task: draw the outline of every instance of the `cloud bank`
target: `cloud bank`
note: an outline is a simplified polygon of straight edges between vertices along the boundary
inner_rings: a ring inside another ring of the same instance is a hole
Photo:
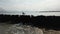
[[[59,3],[60,0],[0,0],[0,7],[5,9],[6,10],[17,10],[30,11],[60,11],[60,1]]]

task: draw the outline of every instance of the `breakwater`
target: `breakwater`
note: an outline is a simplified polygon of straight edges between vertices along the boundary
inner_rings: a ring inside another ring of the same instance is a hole
[[[35,26],[33,27],[44,28],[49,29],[60,30],[60,16],[45,16],[41,15],[37,16],[30,15],[32,16],[26,15],[0,15],[0,23],[6,23],[13,24],[22,23],[27,25],[31,25],[32,27]]]

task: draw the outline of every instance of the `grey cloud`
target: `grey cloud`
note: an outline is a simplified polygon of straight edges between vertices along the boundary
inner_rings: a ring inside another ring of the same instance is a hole
[[[46,10],[51,11],[49,10],[54,11],[60,11],[60,0],[0,0],[0,7],[4,8],[8,10],[13,10],[11,9],[16,10],[16,9],[19,10],[33,10],[34,12],[34,10],[38,11],[42,10]]]

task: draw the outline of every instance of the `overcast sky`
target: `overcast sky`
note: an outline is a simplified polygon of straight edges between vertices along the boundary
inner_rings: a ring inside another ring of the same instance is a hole
[[[42,11],[40,10],[44,11],[48,11],[46,10],[51,11],[60,11],[60,0],[0,0],[0,8],[2,8],[8,10],[17,10],[30,11]]]

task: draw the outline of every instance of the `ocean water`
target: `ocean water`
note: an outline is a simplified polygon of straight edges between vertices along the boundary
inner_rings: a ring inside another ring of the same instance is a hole
[[[43,34],[43,30],[36,27],[26,26],[28,25],[16,24],[0,24],[0,34]]]
[[[31,27],[30,25],[25,25],[18,23],[20,24],[10,24],[0,23],[0,34],[60,34],[60,31],[52,30],[45,30],[43,27],[43,29],[35,27]]]
[[[60,16],[60,12],[47,12],[49,11],[45,12],[41,11],[42,12],[38,11],[8,11],[6,12],[0,12],[0,14],[2,14],[6,15],[4,14],[9,15],[24,15],[22,13],[24,12],[26,16],[27,15],[32,15],[36,16],[40,15],[51,16],[55,15],[56,16]]]

